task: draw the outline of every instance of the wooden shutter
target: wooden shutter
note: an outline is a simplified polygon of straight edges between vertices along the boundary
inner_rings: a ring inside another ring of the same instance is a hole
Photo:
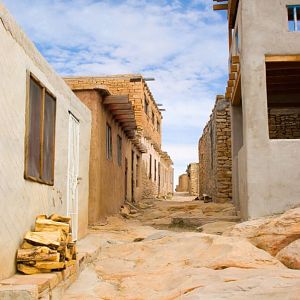
[[[26,176],[29,177],[39,178],[40,173],[41,159],[41,125],[42,103],[42,95],[43,91],[41,86],[34,80],[31,77],[30,80],[29,107],[28,134],[27,146],[28,151]]]
[[[43,141],[43,155],[42,153],[43,161],[42,180],[47,181],[45,182],[53,183],[54,179],[54,169],[55,135],[55,122],[56,102],[54,98],[50,94],[46,92],[45,96],[44,111],[44,118]]]

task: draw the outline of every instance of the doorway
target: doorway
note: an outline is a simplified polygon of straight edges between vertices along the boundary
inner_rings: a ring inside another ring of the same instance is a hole
[[[68,152],[68,178],[67,185],[68,183],[67,192],[67,215],[71,217],[72,235],[74,242],[78,237],[78,183],[79,177],[78,179],[79,171],[79,122],[77,118],[71,113],[69,113],[69,129]]]

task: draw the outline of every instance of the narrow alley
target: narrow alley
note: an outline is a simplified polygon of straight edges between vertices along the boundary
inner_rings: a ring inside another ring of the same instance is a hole
[[[203,299],[207,300],[224,299],[299,299],[300,287],[300,275],[298,271],[287,269],[275,258],[266,252],[257,248],[244,238],[225,236],[220,236],[225,230],[229,232],[238,219],[232,205],[228,204],[203,203],[184,193],[177,193],[172,200],[153,200],[140,203],[138,210],[132,209],[133,213],[123,214],[123,217],[117,216],[109,217],[106,225],[96,225],[90,228],[89,235],[78,243],[79,252],[88,254],[89,259],[81,264],[82,271],[79,277],[65,293],[63,299],[135,300],[146,299],[152,300],[191,299]],[[183,222],[174,222],[179,219]]]

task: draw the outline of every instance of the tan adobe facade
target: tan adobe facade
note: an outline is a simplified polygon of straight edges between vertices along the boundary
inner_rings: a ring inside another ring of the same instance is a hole
[[[187,174],[186,173],[181,175],[180,175],[178,179],[178,185],[176,187],[176,192],[188,192],[189,190],[189,179]]]
[[[199,163],[192,163],[187,166],[188,183],[188,191],[190,195],[194,196],[198,196],[199,194]]]
[[[0,232],[0,279],[8,277],[15,272],[15,255],[25,233],[31,229],[37,215],[57,213],[62,215],[71,214],[76,221],[73,225],[74,234],[79,238],[83,237],[87,232],[88,197],[89,189],[89,153],[91,122],[91,114],[88,108],[76,97],[65,83],[54,71],[18,26],[3,6],[0,3],[0,59],[1,63],[0,72],[0,94],[1,108],[0,129],[1,133],[0,146],[1,157],[0,162],[1,183],[0,192],[0,217],[1,221]],[[35,108],[42,104],[42,100],[44,104],[41,120],[35,113]],[[44,141],[52,141],[47,145],[39,140],[40,133]],[[40,95],[45,95],[44,101]],[[40,165],[34,166],[35,161]],[[52,122],[53,127],[47,125]]]
[[[92,83],[95,84],[104,85],[110,92],[114,96],[128,96],[129,100],[133,106],[137,129],[135,137],[143,146],[144,152],[142,156],[142,163],[141,167],[142,177],[142,184],[143,188],[142,193],[142,198],[162,197],[173,193],[173,173],[172,160],[166,153],[162,151],[161,144],[162,120],[162,115],[144,78],[140,75],[128,74],[130,75],[121,75],[98,77],[87,77],[66,78],[71,88],[79,84],[88,85]]]
[[[212,198],[212,202],[224,203],[232,200],[232,172],[231,149],[231,125],[230,102],[223,97],[225,96],[217,96],[216,102],[209,121],[204,128],[203,133],[199,141],[198,151],[199,155],[199,193],[200,197],[204,194]]]
[[[72,78],[70,85],[73,91],[92,112],[92,125],[90,155],[91,158],[89,176],[90,180],[89,201],[89,223],[94,224],[98,222],[103,218],[119,212],[121,206],[125,201],[138,202],[141,197],[141,161],[143,148],[141,143],[135,135],[136,125],[134,112],[132,105],[127,96],[112,96],[107,88],[98,84],[94,84],[88,78],[75,85],[75,78]],[[109,142],[111,149],[107,149]],[[69,79],[65,81],[69,84]]]
[[[296,6],[299,2],[292,0],[229,0],[227,5],[223,7],[228,9],[229,46],[230,52],[229,79],[225,97],[231,101],[232,117],[232,124],[233,190],[233,200],[240,209],[243,219],[250,219],[282,212],[300,203],[300,187],[299,183],[300,171],[299,109],[300,105],[299,97],[300,91],[298,78],[300,70],[300,61],[299,10]]]

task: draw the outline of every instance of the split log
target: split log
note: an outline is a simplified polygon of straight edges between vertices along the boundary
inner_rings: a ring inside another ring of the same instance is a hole
[[[34,266],[35,268],[40,269],[48,270],[59,269],[63,269],[65,265],[65,263],[63,262],[44,261],[40,261],[42,262],[36,262],[36,264]]]
[[[36,248],[28,249],[19,249],[17,253],[17,262],[42,261],[58,261],[58,263],[60,259],[60,255],[58,252],[47,247],[34,247]]]
[[[51,232],[27,232],[24,238],[28,243],[39,246],[47,246],[51,248],[57,249],[60,246],[62,238],[62,232],[60,231],[55,231]]]
[[[30,275],[40,273],[40,270],[34,267],[30,266],[20,263],[18,264],[17,265],[17,270],[27,275]]]
[[[67,234],[69,234],[70,230],[70,226],[68,223],[58,222],[52,220],[44,219],[37,219],[35,225],[35,231],[37,232],[48,231],[48,232],[61,230],[65,232]]]
[[[22,241],[24,242],[22,243],[20,248],[23,249],[31,249],[37,247],[31,244],[26,241]]]
[[[48,218],[51,220],[56,222],[60,222],[67,223],[69,224],[71,220],[71,217],[58,215],[57,214],[53,214]]]

